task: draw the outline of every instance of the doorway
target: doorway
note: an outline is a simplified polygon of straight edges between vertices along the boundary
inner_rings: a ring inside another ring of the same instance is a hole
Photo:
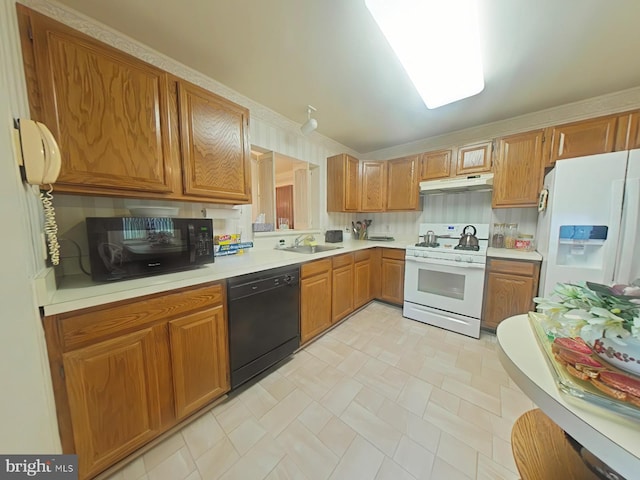
[[[281,228],[283,224],[287,224],[289,229],[295,229],[294,220],[294,198],[293,185],[286,185],[284,186],[276,187],[276,216],[278,223],[278,227]]]

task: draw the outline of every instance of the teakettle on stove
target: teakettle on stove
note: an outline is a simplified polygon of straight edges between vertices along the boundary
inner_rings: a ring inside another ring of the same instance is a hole
[[[476,228],[472,225],[468,225],[464,227],[463,232],[459,241],[458,245],[454,248],[459,249],[477,250],[479,247],[478,239],[476,236]],[[468,229],[472,229],[472,233],[467,232]]]

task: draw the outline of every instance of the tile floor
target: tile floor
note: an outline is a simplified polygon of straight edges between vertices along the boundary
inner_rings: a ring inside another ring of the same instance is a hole
[[[403,318],[399,308],[374,302],[304,349],[275,371],[230,396],[227,400],[109,478],[113,480],[320,479],[380,480],[421,479],[447,480],[478,479],[518,479],[510,448],[510,432],[515,418],[535,406],[512,382],[497,359],[495,337],[487,334],[476,340]]]

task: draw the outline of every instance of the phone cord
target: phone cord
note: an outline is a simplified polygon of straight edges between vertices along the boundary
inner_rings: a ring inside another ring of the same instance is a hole
[[[52,265],[59,265],[60,259],[60,247],[57,236],[58,232],[58,227],[55,218],[55,212],[52,201],[53,198],[51,194],[53,187],[49,184],[49,190],[45,192],[40,191],[40,196],[43,206],[45,218],[44,230],[47,237],[48,251]]]

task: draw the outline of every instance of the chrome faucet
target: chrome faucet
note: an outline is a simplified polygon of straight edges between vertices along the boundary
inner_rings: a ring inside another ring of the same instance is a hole
[[[315,237],[311,234],[302,234],[300,235],[294,239],[294,246],[296,247],[300,246],[300,244],[305,242],[307,241],[311,242],[315,241]]]

